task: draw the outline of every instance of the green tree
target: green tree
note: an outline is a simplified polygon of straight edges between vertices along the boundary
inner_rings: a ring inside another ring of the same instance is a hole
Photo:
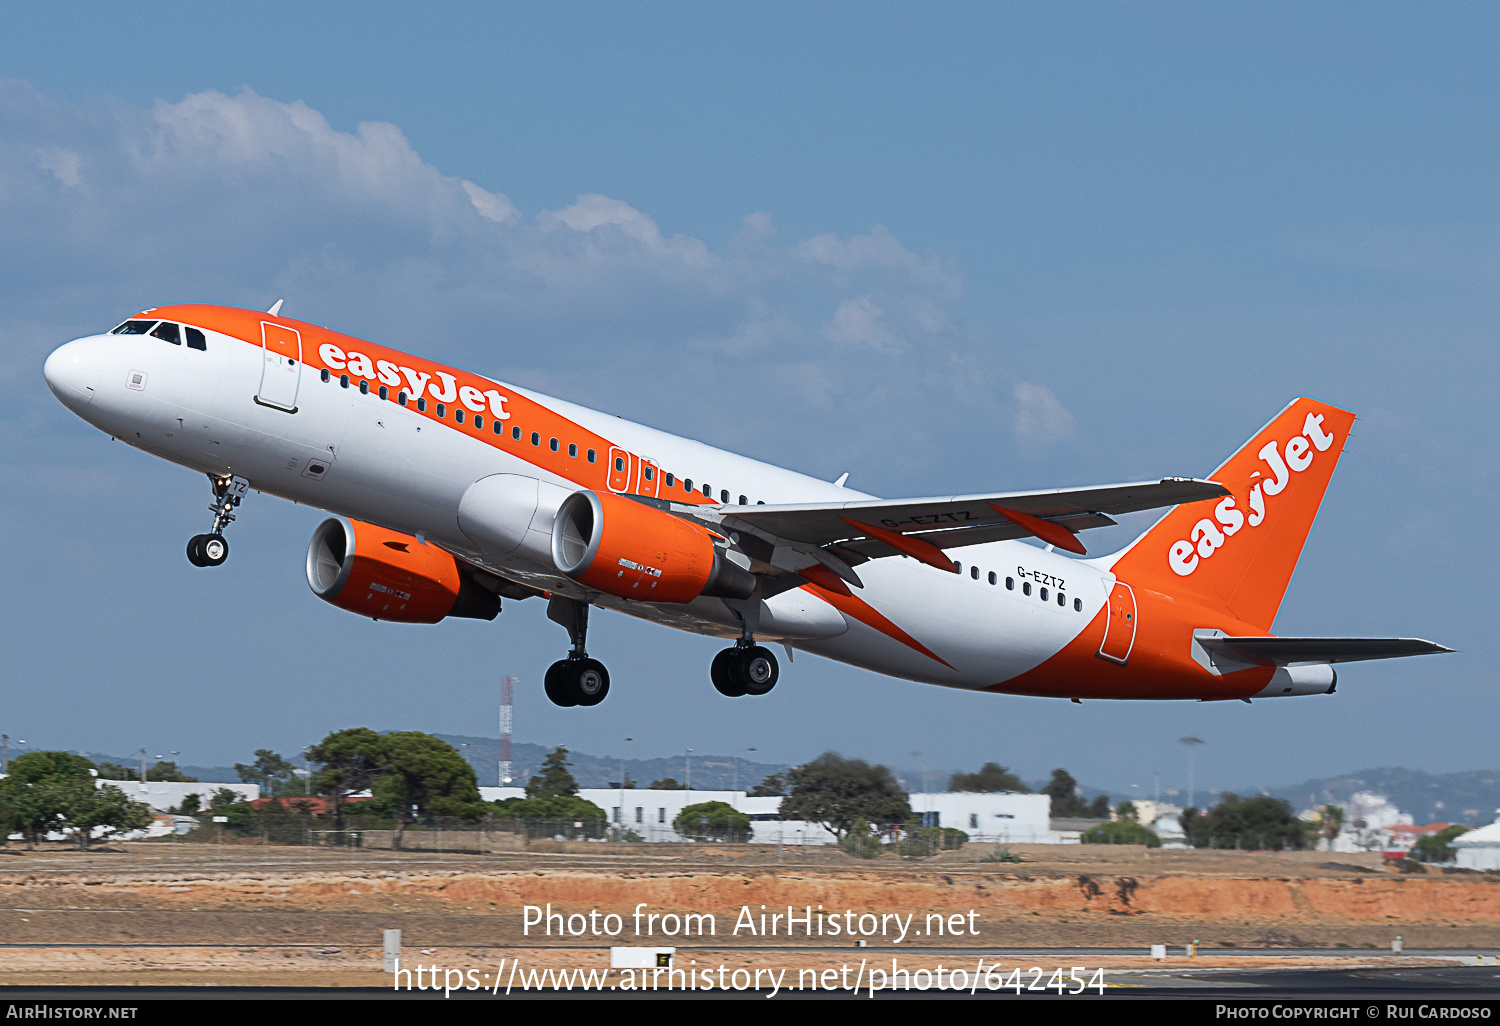
[[[385,749],[385,737],[368,728],[351,728],[332,732],[308,751],[310,761],[321,764],[321,768],[311,782],[316,793],[330,796],[332,800],[334,830],[343,831],[342,800],[355,793],[372,788],[382,769]]]
[[[770,774],[747,793],[749,797],[783,797],[787,794],[788,786],[785,772],[776,772]]]
[[[789,795],[781,802],[780,813],[783,820],[803,820],[821,824],[842,841],[858,819],[884,828],[905,824],[912,815],[907,794],[898,784],[889,768],[881,765],[872,766],[863,760],[844,758],[833,752],[827,752],[811,762],[788,771]]]
[[[197,778],[183,774],[175,761],[163,760],[157,762],[149,767],[147,774],[147,781],[198,782]]]
[[[243,799],[239,793],[229,788],[221,787],[212,794],[209,799],[210,811],[216,813],[225,808],[242,803]]]
[[[1080,837],[1081,843],[1092,844],[1139,844],[1154,848],[1162,846],[1160,837],[1152,831],[1131,819],[1122,819],[1118,821],[1099,824],[1083,832]]]
[[[121,789],[110,785],[96,786],[92,779],[57,776],[35,786],[52,790],[51,800],[55,803],[61,824],[74,833],[80,848],[86,850],[97,830],[104,836],[143,829],[152,823],[155,814],[149,805],[131,800]]]
[[[1468,832],[1469,828],[1455,823],[1440,831],[1420,837],[1408,857],[1426,863],[1451,862],[1457,857],[1451,842],[1462,834]]]
[[[551,798],[563,796],[576,796],[579,790],[577,782],[571,773],[568,760],[569,750],[563,746],[558,746],[554,751],[546,756],[539,775],[531,777],[525,788],[527,798]]]
[[[864,818],[856,818],[849,826],[847,833],[840,838],[839,845],[842,850],[851,855],[863,858],[875,858],[881,854],[881,836]]]
[[[422,814],[477,819],[488,810],[481,800],[472,766],[457,750],[437,737],[418,731],[403,731],[384,735],[382,774],[372,789],[386,812],[393,815],[397,823],[393,846],[399,851],[406,827]]]
[[[673,821],[673,827],[680,835],[702,839],[711,839],[734,843],[744,843],[750,839],[751,829],[749,816],[736,810],[729,804],[719,801],[711,801],[686,806]]]
[[[242,782],[261,784],[263,796],[268,796],[285,793],[294,777],[294,765],[278,754],[268,749],[259,749],[254,752],[255,762],[249,765],[236,763],[234,767]]]
[[[28,783],[34,783],[57,776],[91,780],[95,775],[89,771],[97,771],[95,764],[83,756],[61,751],[40,751],[26,753],[10,761],[8,771],[9,777]]]
[[[139,770],[122,764],[108,761],[98,763],[97,768],[101,778],[122,781],[139,781]]]
[[[57,789],[47,785],[46,779],[28,781],[12,776],[8,776],[0,782],[0,808],[5,816],[4,831],[7,836],[13,832],[21,833],[28,846],[34,849],[47,833],[57,828],[62,810]]]
[[[589,837],[602,836],[606,822],[606,812],[594,803],[577,796],[562,795],[549,798],[509,798],[492,804],[497,814],[525,821],[532,836],[542,833],[559,833],[567,837],[585,836]],[[575,828],[574,823],[583,824]]]
[[[1107,818],[1109,814],[1108,798],[1104,795],[1098,796],[1090,802],[1083,799],[1077,792],[1077,780],[1062,767],[1054,770],[1048,783],[1041,791],[1050,797],[1050,815],[1054,818]]]
[[[1191,807],[1183,810],[1180,820],[1189,843],[1198,848],[1224,848],[1246,850],[1281,850],[1289,848],[1299,849],[1307,846],[1309,825],[1295,817],[1287,801],[1264,796],[1242,799],[1227,791],[1221,797],[1220,802],[1205,814]]]
[[[1138,811],[1133,801],[1125,800],[1115,807],[1114,814],[1119,821],[1123,821],[1138,822]]]
[[[197,793],[190,793],[184,797],[177,807],[170,809],[175,815],[196,816],[202,811],[203,796]]]
[[[673,778],[669,777],[663,779],[653,780],[647,789],[658,790],[687,790],[686,785],[678,782]]]
[[[1325,850],[1332,850],[1332,842],[1341,833],[1345,820],[1345,812],[1341,807],[1334,805],[1323,805],[1318,807],[1318,818],[1314,821],[1316,832],[1325,842]]]
[[[1029,793],[1029,790],[1019,778],[1005,767],[993,762],[986,762],[977,773],[954,773],[950,779],[949,791],[989,793],[1008,792]]]

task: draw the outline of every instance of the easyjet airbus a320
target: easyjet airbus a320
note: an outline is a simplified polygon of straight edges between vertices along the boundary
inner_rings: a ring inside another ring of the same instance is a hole
[[[1274,637],[1270,629],[1355,417],[1312,399],[1296,399],[1206,480],[1185,478],[1053,491],[884,500],[530,391],[279,315],[280,302],[268,313],[208,305],[153,307],[102,334],[68,342],[46,359],[45,380],[65,406],[110,436],[208,476],[214,494],[212,529],[188,542],[187,558],[197,566],[219,566],[229,554],[224,532],[251,488],[333,512],[310,539],[305,574],[315,595],[345,610],[379,620],[431,624],[450,616],[494,619],[504,599],[545,598],[549,617],[568,630],[572,651],[546,671],[545,692],[558,705],[596,705],[610,689],[607,669],[585,652],[589,608],[596,606],[735,642],[713,658],[710,679],[725,696],[763,695],[776,685],[780,669],[765,640],[903,678],[962,689],[1068,698],[1243,700],[1333,692],[1338,662],[1450,651],[1419,639]],[[1111,556],[1087,558],[1078,533],[1114,523],[1112,515],[1174,506],[1133,545]]]

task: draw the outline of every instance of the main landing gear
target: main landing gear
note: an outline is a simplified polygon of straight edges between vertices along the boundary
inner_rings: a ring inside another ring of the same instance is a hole
[[[219,566],[227,560],[229,548],[222,531],[237,518],[231,511],[240,505],[248,490],[248,480],[241,477],[223,477],[209,475],[215,501],[208,509],[215,515],[210,533],[197,535],[190,539],[187,545],[187,558],[193,565],[201,567]]]
[[[569,630],[572,647],[568,657],[551,665],[546,672],[544,686],[548,698],[558,706],[594,706],[603,701],[609,691],[609,674],[604,665],[586,654],[586,639],[589,604],[554,594],[549,603],[547,616]]]
[[[776,658],[767,648],[754,644],[751,638],[742,638],[734,647],[723,650],[716,655],[711,665],[711,679],[716,690],[727,697],[756,696],[766,694],[774,688],[779,677],[779,668]]]

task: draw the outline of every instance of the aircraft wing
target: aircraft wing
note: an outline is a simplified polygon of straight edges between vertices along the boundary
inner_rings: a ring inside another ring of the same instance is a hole
[[[1293,663],[1332,663],[1445,653],[1455,651],[1424,639],[1400,638],[1332,638],[1197,636],[1195,640],[1207,650],[1221,652],[1236,660],[1262,665],[1285,665]]]
[[[795,504],[719,508],[723,525],[747,529],[764,539],[818,547],[833,545],[850,556],[870,558],[902,551],[901,539],[910,539],[943,549],[1036,535],[1050,541],[1048,526],[1067,534],[1115,523],[1110,515],[1218,498],[1230,494],[1220,483],[1189,478],[1168,478],[1158,481],[1034,492],[1018,492],[892,500],[865,500],[831,504]],[[995,508],[1020,514],[1013,520]]]

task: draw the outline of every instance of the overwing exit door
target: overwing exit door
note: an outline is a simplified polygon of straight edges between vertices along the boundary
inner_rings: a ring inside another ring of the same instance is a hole
[[[1132,649],[1137,626],[1137,608],[1132,589],[1125,583],[1117,581],[1112,587],[1107,606],[1107,621],[1105,635],[1098,653],[1101,658],[1124,665]]]
[[[294,329],[268,322],[262,322],[263,348],[262,376],[256,399],[259,404],[295,413],[302,361],[300,333]]]

